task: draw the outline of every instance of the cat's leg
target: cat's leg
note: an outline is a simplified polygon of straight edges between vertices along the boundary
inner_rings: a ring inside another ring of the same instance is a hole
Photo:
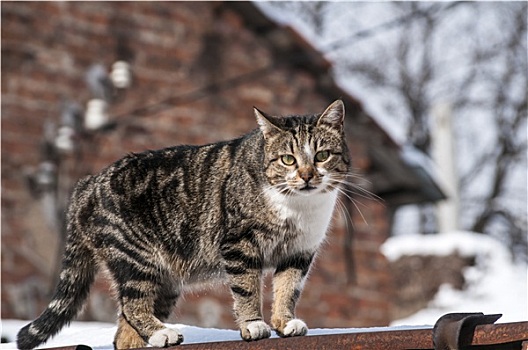
[[[285,260],[277,266],[273,279],[273,286],[274,298],[272,306],[272,312],[271,325],[280,337],[301,336],[306,334],[308,330],[307,326],[302,320],[295,318],[295,307],[300,295],[314,255],[313,253],[300,253]]]
[[[169,317],[176,302],[180,295],[179,289],[174,288],[173,284],[169,283],[162,286],[162,289],[157,293],[157,297],[154,304],[154,316],[163,322]],[[166,328],[153,334],[149,339],[149,345],[160,346],[155,344],[163,343],[165,336],[167,339],[166,346],[175,345],[182,343],[184,339],[182,334],[178,330],[170,328]],[[170,339],[175,339],[175,342]]]
[[[121,313],[118,319],[118,328],[114,340],[114,349],[118,350],[125,349],[144,348],[147,344],[134,328],[129,324]]]
[[[244,340],[250,341],[271,337],[271,328],[263,321],[261,295],[261,285],[262,265],[259,259],[253,256],[249,253],[243,253],[243,248],[235,246],[223,249],[222,254],[224,258],[225,269],[229,279],[229,284],[234,301],[233,307],[236,320],[240,330],[241,336]]]
[[[118,320],[118,329],[115,336],[114,347],[116,349],[127,349],[142,348],[147,346],[147,344],[134,328],[130,325],[121,313]],[[154,316],[161,321],[165,321],[169,316],[180,294],[171,284],[165,285],[165,290],[160,291],[154,304]]]
[[[170,315],[180,295],[180,290],[171,283],[169,283],[164,285],[162,290],[158,294],[154,306],[154,314],[157,318],[163,322],[165,322]]]
[[[251,341],[271,337],[271,329],[263,320],[261,298],[261,271],[252,270],[240,275],[230,275],[230,288],[233,296],[234,302],[233,308],[237,323],[241,332],[241,336],[245,341]]]
[[[118,320],[118,329],[115,336],[114,347],[116,349],[128,349],[143,348],[147,346],[147,343],[129,323],[121,313]],[[179,293],[171,288],[166,288],[165,292],[158,293],[158,296],[154,304],[154,316],[163,322],[168,318],[179,296]]]
[[[119,300],[121,305],[121,313],[114,343],[117,349],[124,349],[144,346],[147,343],[155,347],[165,347],[180,344],[183,340],[182,334],[176,329],[167,328],[158,317],[165,318],[170,314],[170,310],[177,297],[177,294],[169,295],[166,291],[170,289],[172,284],[165,281],[160,281],[164,278],[160,272],[156,274],[152,274],[152,278],[140,280],[131,279],[118,285]],[[145,271],[135,274],[135,276],[147,277]],[[121,271],[121,276],[127,275],[130,276],[127,272]],[[132,264],[128,268],[136,269]],[[136,346],[140,344],[139,338],[142,340],[141,346]],[[127,268],[123,266],[123,271]],[[167,296],[167,300],[162,299]]]

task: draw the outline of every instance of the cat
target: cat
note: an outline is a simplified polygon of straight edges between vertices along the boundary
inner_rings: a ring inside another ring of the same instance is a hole
[[[254,112],[259,128],[237,139],[200,146],[179,146],[129,155],[111,165],[98,174],[82,178],[74,189],[67,213],[67,227],[68,235],[60,278],[53,298],[46,309],[37,319],[20,330],[17,339],[18,349],[31,349],[48,340],[75,317],[86,298],[98,267],[105,267],[114,286],[119,304],[118,327],[113,343],[116,350],[147,346],[164,347],[180,344],[184,339],[179,330],[167,327],[162,323],[169,315],[179,296],[191,286],[223,280],[232,291],[234,315],[242,337],[246,342],[270,337],[272,328],[280,337],[301,336],[308,332],[307,324],[295,316],[295,308],[314,258],[326,235],[337,199],[350,168],[350,157],[345,138],[344,125],[345,114],[343,101],[337,99],[322,114],[284,117],[270,116],[255,108]],[[266,270],[273,270],[273,294],[271,328],[262,318],[261,277]]]

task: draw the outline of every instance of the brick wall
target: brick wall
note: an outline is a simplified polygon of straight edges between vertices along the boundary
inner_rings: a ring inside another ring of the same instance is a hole
[[[61,107],[64,101],[75,101],[83,105],[92,97],[84,82],[84,75],[92,64],[99,63],[109,68],[117,59],[126,59],[133,68],[133,86],[119,95],[109,109],[116,127],[103,132],[78,136],[79,151],[73,154],[63,154],[60,168],[61,184],[67,188],[81,175],[96,172],[127,153],[185,143],[200,144],[235,137],[256,128],[251,106],[257,106],[264,111],[283,114],[321,111],[330,101],[317,92],[314,74],[284,64],[224,87],[221,83],[270,65],[274,59],[271,44],[253,30],[246,28],[240,14],[222,2],[2,2],[2,312],[2,318],[33,318],[41,312],[49,300],[59,239],[46,217],[50,209],[45,197],[38,200],[29,194],[25,176],[36,168],[41,160],[39,152],[46,122],[60,123]],[[338,215],[327,243],[319,255],[297,312],[313,327],[382,326],[390,321],[391,282],[386,261],[377,250],[389,233],[387,208],[378,202],[359,198],[364,221],[352,204],[346,204],[354,233],[353,240],[348,233],[344,215]],[[229,296],[224,286],[189,295],[181,301],[171,320],[203,326],[233,327]],[[81,319],[113,320],[116,308],[106,292],[109,285],[100,277],[93,289],[88,305]],[[351,142],[355,168],[360,173],[368,164],[368,157],[363,145]],[[202,90],[215,83],[220,89]]]

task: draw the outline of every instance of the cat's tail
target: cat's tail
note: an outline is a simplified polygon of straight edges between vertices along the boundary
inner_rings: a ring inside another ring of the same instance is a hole
[[[89,228],[80,226],[80,222],[86,222],[86,216],[94,209],[82,201],[89,197],[85,194],[90,192],[90,176],[79,182],[71,198],[79,205],[70,206],[67,229],[68,235],[60,276],[53,299],[48,305],[46,309],[37,319],[20,330],[17,337],[17,349],[32,349],[43,343],[56,334],[76,316],[86,299],[98,268],[92,247],[88,246],[89,240],[80,235],[85,235]]]
[[[87,297],[96,272],[96,266],[92,252],[88,249],[79,245],[69,244],[66,248],[60,278],[53,299],[48,305],[46,309],[36,320],[22,328],[19,332],[17,338],[17,345],[18,349],[33,349],[56,334],[76,316]]]

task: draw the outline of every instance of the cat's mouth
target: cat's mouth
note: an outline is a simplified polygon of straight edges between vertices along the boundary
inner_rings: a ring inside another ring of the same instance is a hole
[[[306,184],[305,186],[299,189],[299,191],[306,192],[308,192],[313,191],[317,189],[317,187],[309,185],[310,184]]]

